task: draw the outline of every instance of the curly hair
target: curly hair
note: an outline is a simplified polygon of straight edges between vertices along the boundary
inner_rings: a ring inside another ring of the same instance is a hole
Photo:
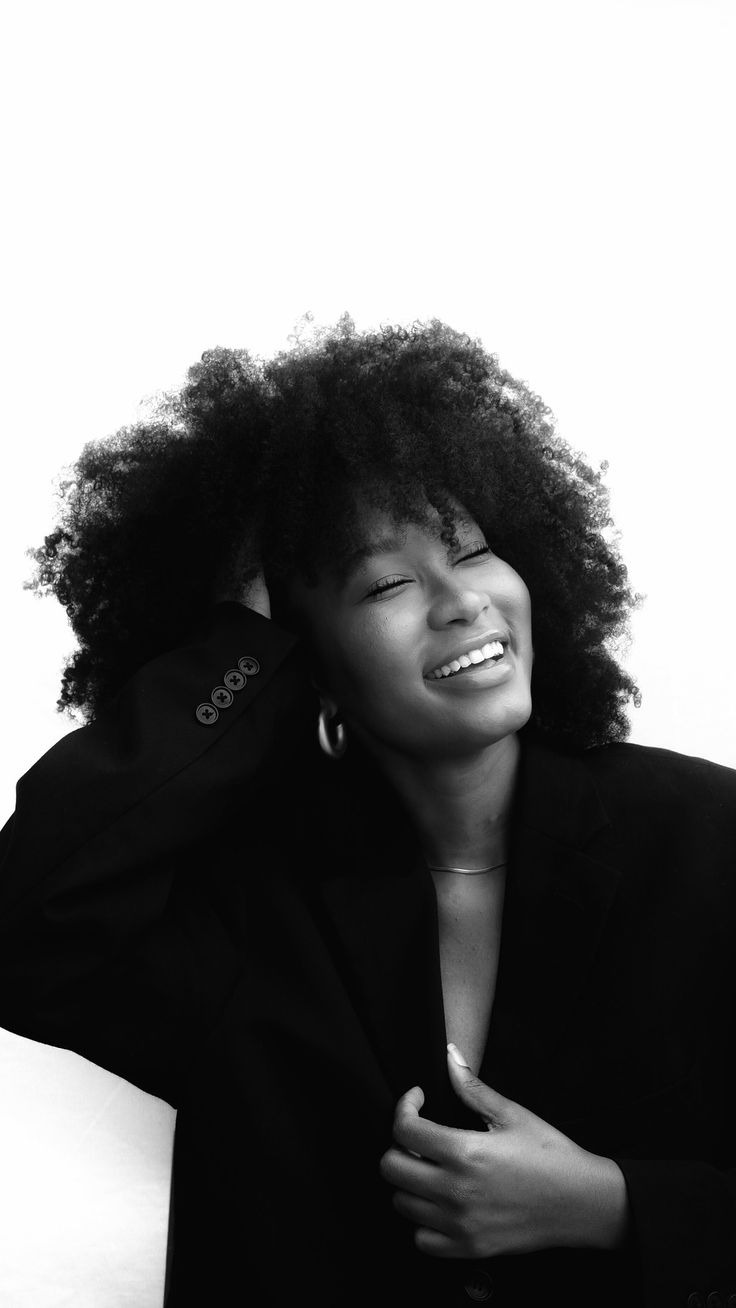
[[[178,390],[162,395],[150,415],[110,436],[87,444],[60,487],[58,523],[39,548],[27,551],[37,565],[27,588],[54,595],[65,608],[79,645],[63,674],[59,707],[91,720],[139,666],[182,640],[228,579],[234,587],[262,564],[273,598],[274,618],[284,617],[286,582],[297,574],[310,585],[327,569],[338,571],[360,542],[356,504],[366,499],[401,521],[425,522],[432,507],[441,514],[443,538],[454,544],[452,501],[459,502],[474,516],[495,552],[519,572],[531,593],[535,656],[529,729],[568,747],[584,748],[627,737],[627,703],[638,703],[638,688],[615,657],[636,604],[611,519],[603,475],[558,436],[550,411],[526,384],[512,377],[479,342],[435,319],[359,333],[347,313],[332,327],[306,330],[307,314],[286,348],[267,361],[243,349],[216,348],[202,355]]]

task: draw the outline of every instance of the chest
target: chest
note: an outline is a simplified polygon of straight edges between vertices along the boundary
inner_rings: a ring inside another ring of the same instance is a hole
[[[479,1071],[487,1039],[494,999],[500,947],[503,900],[503,883],[438,887],[438,940],[446,1039],[457,1045],[475,1072]]]

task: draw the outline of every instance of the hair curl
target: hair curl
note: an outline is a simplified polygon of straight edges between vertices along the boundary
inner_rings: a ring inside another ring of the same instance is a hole
[[[211,604],[217,590],[263,565],[279,618],[286,582],[295,574],[312,583],[326,568],[338,569],[359,543],[355,503],[366,496],[400,520],[423,522],[430,504],[441,513],[445,539],[453,541],[452,499],[459,500],[475,517],[495,551],[521,574],[531,593],[534,635],[533,713],[528,727],[564,746],[583,748],[627,737],[627,704],[638,703],[638,688],[615,658],[638,597],[630,590],[601,476],[557,434],[549,410],[526,384],[512,377],[480,343],[436,320],[359,333],[347,313],[332,327],[305,331],[308,314],[286,350],[265,361],[243,349],[214,348],[189,370],[183,387],[162,397],[150,416],[86,446],[59,489],[58,523],[39,548],[28,551],[37,566],[27,588],[54,595],[65,608],[79,645],[63,674],[59,707],[91,719],[138,667],[187,636],[197,612]]]

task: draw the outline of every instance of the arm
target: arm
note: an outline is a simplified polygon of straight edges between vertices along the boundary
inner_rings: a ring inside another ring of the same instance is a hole
[[[195,1050],[197,1033],[206,1031],[237,977],[238,958],[208,898],[207,868],[220,828],[237,803],[246,831],[258,820],[258,792],[272,765],[285,766],[311,710],[309,683],[297,641],[263,616],[231,601],[215,605],[187,644],[143,666],[93,724],[70,733],[37,762],[18,782],[16,811],[0,835],[0,1023],[12,1030],[45,1043],[65,1045],[173,1103],[183,1059]],[[255,658],[260,666],[213,716],[196,708],[212,704],[212,693],[243,656]]]

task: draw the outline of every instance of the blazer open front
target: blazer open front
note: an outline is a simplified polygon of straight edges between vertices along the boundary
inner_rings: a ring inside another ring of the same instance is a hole
[[[389,1144],[395,1102],[411,1085],[422,1085],[427,1117],[469,1130],[484,1127],[455,1097],[447,1076],[435,895],[412,831],[391,792],[352,744],[340,765],[322,758],[316,744],[316,705],[302,646],[273,623],[234,603],[216,604],[187,644],[143,667],[93,724],[66,735],[19,781],[16,812],[1,833],[0,1024],[34,1039],[71,1048],[177,1107],[167,1308],[208,1305],[426,1305],[444,1308],[489,1300],[495,1308],[532,1304],[692,1306],[712,1294],[736,1296],[735,953],[736,771],[704,761],[642,746],[614,745],[571,756],[524,737],[516,798],[496,995],[480,1077],[596,1153],[616,1158],[626,1179],[632,1214],[631,1240],[619,1254],[565,1250],[471,1261],[431,1258],[414,1250],[411,1225],[395,1213],[377,1164]]]

